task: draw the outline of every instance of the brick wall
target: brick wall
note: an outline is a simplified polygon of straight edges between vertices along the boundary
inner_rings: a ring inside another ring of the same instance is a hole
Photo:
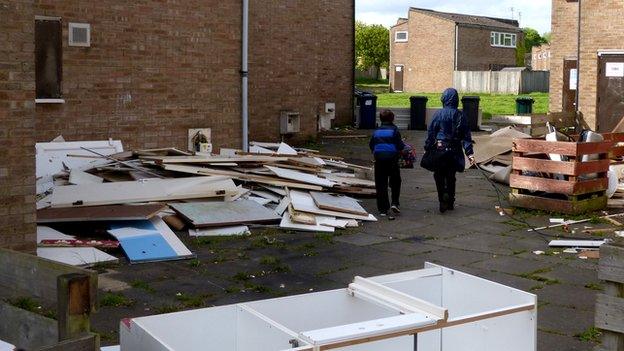
[[[552,25],[550,77],[550,112],[561,112],[563,104],[563,90],[564,84],[563,79],[564,73],[563,71],[564,59],[575,59],[577,54],[577,35],[578,3],[564,0],[552,0]]]
[[[411,33],[409,33],[409,22],[401,19],[399,23],[390,29],[390,63],[388,72],[390,85],[393,91],[395,88],[395,71],[396,65],[406,65],[410,52],[410,42],[415,39],[411,37]],[[396,32],[401,32],[403,31],[408,31],[408,42],[395,42]],[[404,67],[404,84],[406,77],[407,67]]]
[[[34,16],[32,10],[32,1],[4,1],[0,6],[0,42],[0,116],[1,126],[0,131],[0,246],[30,251],[34,250],[36,237],[34,194],[35,190],[34,153],[34,42]]]
[[[391,43],[393,54],[391,58],[391,71],[396,64],[404,64],[404,90],[411,92],[435,92],[440,91],[452,85],[454,65],[454,58],[455,26],[454,22],[430,16],[414,11],[410,11],[408,27],[409,43],[394,43],[394,30],[404,30],[404,26],[393,27],[392,39]]]
[[[497,66],[516,67],[516,48],[504,48],[491,46],[491,34],[492,30],[472,27],[458,26],[458,37],[459,41],[458,48],[458,57],[457,70],[464,71],[487,71],[492,69],[493,65]],[[517,33],[517,43],[521,43],[521,33]]]
[[[241,2],[207,0],[119,2],[115,0],[91,2],[44,0],[36,1],[8,0],[0,4],[0,37],[2,41],[0,63],[0,116],[5,127],[0,132],[0,224],[5,233],[0,233],[0,246],[28,244],[32,248],[34,241],[34,141],[50,141],[60,133],[68,140],[121,139],[126,148],[147,148],[167,146],[186,147],[187,128],[210,127],[215,147],[239,146],[241,139],[240,82],[241,50]],[[352,121],[354,56],[353,48],[354,0],[329,1],[272,0],[252,2],[250,17],[250,117],[251,139],[279,140],[279,111],[285,109],[301,111],[304,120],[299,141],[316,136],[317,115],[324,110],[325,102],[335,102],[337,106],[337,125]],[[63,104],[34,104],[34,20],[36,15],[61,17],[63,30]],[[68,47],[68,22],[91,23],[91,48]]]
[[[250,34],[250,100],[251,140],[273,140],[279,133],[280,110],[292,110],[301,113],[302,123],[302,134],[295,136],[295,141],[307,139],[314,136],[317,128],[317,115],[324,112],[326,102],[336,103],[336,116],[335,125],[351,123],[353,116],[353,91],[354,53],[353,48],[354,36],[354,2],[350,0],[333,1],[327,0],[317,1],[295,0],[252,1],[250,9],[250,22],[253,28]]]
[[[532,48],[531,57],[531,69],[535,71],[549,71],[551,63],[551,50],[550,45],[546,44],[539,46]]]
[[[598,52],[604,50],[611,50],[624,51],[624,23],[622,19],[624,15],[624,4],[618,0],[604,0],[599,2],[591,1],[582,1],[581,51],[580,58],[580,95],[579,108],[583,116],[584,121],[592,128],[597,128],[596,114],[597,104]]]

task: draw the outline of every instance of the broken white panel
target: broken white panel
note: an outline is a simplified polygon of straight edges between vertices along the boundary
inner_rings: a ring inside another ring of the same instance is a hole
[[[561,247],[582,248],[597,248],[607,243],[607,240],[554,240],[549,243],[549,247]]]
[[[76,266],[84,266],[107,262],[118,262],[117,258],[106,253],[98,249],[90,247],[39,247],[37,250],[37,256],[43,258],[58,262]]]
[[[274,151],[260,146],[252,145],[249,149],[249,153],[258,154],[268,154],[270,155],[275,153]]]
[[[37,242],[39,243],[45,240],[74,240],[77,238],[74,236],[67,235],[61,232],[49,227],[45,226],[37,226]]]
[[[18,349],[13,345],[9,343],[2,340],[0,340],[0,351],[13,351]]]
[[[108,346],[102,347],[101,346],[100,351],[120,351],[120,345],[115,345],[113,346]]]
[[[333,217],[323,217],[319,216],[318,218],[317,216],[317,224],[324,226],[326,226],[343,229],[347,227],[350,223],[350,221],[349,220],[337,219]]]
[[[309,184],[318,185],[325,187],[332,187],[337,184],[332,181],[319,177],[315,175],[293,170],[270,166],[264,166],[276,175],[281,178],[287,179]]]
[[[311,351],[316,350],[369,351],[460,350],[475,351],[490,350],[535,351],[537,332],[537,299],[535,295],[454,270],[427,263],[424,269],[357,280],[363,286],[370,286],[377,295],[372,299],[344,288],[335,290],[155,316],[127,319],[120,323],[121,349],[137,351],[167,350],[271,351],[288,350]],[[411,308],[405,314],[395,307],[398,301],[409,302]],[[419,308],[421,307],[449,317],[444,319]]]
[[[287,144],[282,142],[279,147],[277,151],[278,154],[281,155],[298,155],[298,152],[293,148]]]
[[[315,216],[317,223],[316,225],[311,225],[293,222],[289,213],[284,213],[280,224],[280,228],[304,231],[333,233],[336,229],[334,227],[323,225],[318,224],[319,220],[324,221],[328,221],[334,218],[329,217]]]
[[[100,158],[95,154],[81,148],[84,147],[104,155],[110,155],[124,151],[121,141],[112,139],[107,141],[58,142],[44,143],[36,143],[36,165],[37,193],[42,193],[53,187],[53,176],[64,170],[65,166],[70,169],[76,169],[85,170],[110,163],[110,161],[104,158]],[[67,155],[79,155],[88,157],[70,157]]]
[[[257,190],[252,190],[251,193],[256,196],[264,198],[268,200],[270,200],[270,202],[278,203],[281,201],[281,197],[275,195],[267,191]]]
[[[287,194],[287,193],[284,187],[272,186],[268,185],[260,184],[260,188],[261,187],[268,190],[281,196],[286,196]]]
[[[377,218],[371,214],[365,216],[353,214],[321,209],[316,205],[310,193],[301,191],[296,191],[292,190],[294,191],[290,191],[290,197],[293,208],[297,211],[333,217],[361,220],[364,221],[377,221]]]
[[[261,197],[249,195],[249,196],[246,197],[246,199],[253,201],[263,206],[267,205],[267,204],[271,203],[271,200]]]
[[[239,236],[250,235],[251,233],[247,226],[231,226],[227,227],[220,228],[200,229],[189,229],[189,235],[193,237],[199,237],[222,236]]]
[[[282,216],[287,209],[291,202],[289,197],[287,196],[286,196],[282,198],[282,199],[276,208],[275,207],[275,212],[280,216]]]
[[[75,185],[88,184],[92,184],[103,183],[104,179],[102,178],[77,169],[70,170],[69,183]]]

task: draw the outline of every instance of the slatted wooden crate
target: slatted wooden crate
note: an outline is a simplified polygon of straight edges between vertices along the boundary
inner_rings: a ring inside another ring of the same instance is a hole
[[[606,190],[608,186],[607,174],[610,162],[608,156],[613,143],[609,141],[590,143],[562,142],[552,142],[535,139],[515,139],[513,147],[514,153],[512,171],[510,182],[511,189],[510,202],[513,206],[534,209],[571,214],[576,214],[593,211],[605,208],[607,204]],[[547,155],[554,154],[565,156],[569,161],[552,161]],[[582,155],[599,155],[599,159],[594,161],[582,162]],[[593,177],[582,177],[593,174]]]
[[[600,261],[599,265],[598,278],[603,281],[604,288],[602,292],[598,293],[596,297],[595,320],[595,326],[601,329],[602,333],[601,338],[601,344],[594,349],[597,351],[624,351],[624,248],[621,242],[617,242],[608,245],[606,244],[600,247]]]
[[[612,143],[612,147],[609,155],[609,159],[621,161],[624,156],[624,133],[603,133],[604,140]]]

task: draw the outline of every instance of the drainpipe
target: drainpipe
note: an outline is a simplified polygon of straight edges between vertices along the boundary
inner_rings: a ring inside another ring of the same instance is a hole
[[[576,125],[577,131],[580,131],[581,126],[579,105],[580,99],[580,89],[581,55],[581,22],[582,4],[582,0],[578,0],[578,11],[577,44],[577,67],[576,88],[575,111],[575,115]]]
[[[248,46],[249,24],[249,0],[242,0],[242,65],[241,69],[242,87],[242,101],[241,105],[242,121],[242,150],[247,153],[249,149],[249,124],[248,101]]]
[[[459,48],[458,43],[459,45],[458,38],[459,40],[458,26],[459,25],[455,24],[455,46],[454,65],[454,71],[457,71],[458,67],[458,50]]]

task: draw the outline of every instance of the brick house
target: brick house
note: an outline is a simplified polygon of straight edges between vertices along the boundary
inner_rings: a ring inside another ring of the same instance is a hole
[[[624,92],[624,24],[621,19],[624,14],[624,7],[621,1],[612,0],[594,1],[552,0],[552,16],[550,112],[574,112],[578,82],[578,108],[580,120],[584,126],[600,131],[610,131],[624,118],[624,104],[621,97]],[[581,14],[580,31],[579,37],[579,5]],[[580,37],[580,56],[578,43]]]
[[[532,47],[530,66],[533,71],[550,71],[551,57],[551,48],[549,44],[543,44],[543,45]]]
[[[242,2],[210,0],[121,2],[112,0],[89,2],[43,0],[7,0],[0,4],[0,88],[0,121],[0,246],[31,250],[35,242],[35,142],[49,141],[60,134],[68,140],[99,140],[111,138],[122,140],[126,149],[172,146],[186,148],[187,128],[212,127],[212,142],[217,147],[239,147],[242,139],[241,106]],[[329,101],[336,104],[336,123],[345,124],[352,121],[354,56],[354,0],[268,0],[251,2],[249,16],[249,104],[250,140],[277,140],[280,135],[279,124],[280,110],[300,111],[302,132],[296,137],[301,140],[316,136],[317,118]]]
[[[522,41],[522,32],[517,21],[512,20],[470,15],[447,13],[417,8],[410,8],[407,18],[400,18],[390,31],[390,83],[393,91],[428,92],[439,91],[453,85],[453,71],[470,71],[499,70],[503,68],[516,66],[516,45]]]

